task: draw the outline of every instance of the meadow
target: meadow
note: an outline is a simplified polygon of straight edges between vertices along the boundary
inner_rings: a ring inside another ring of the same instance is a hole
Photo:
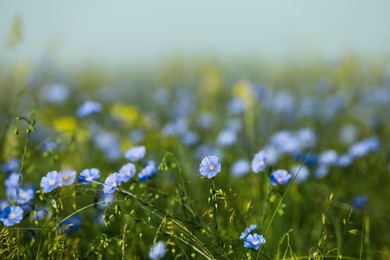
[[[390,259],[390,210],[388,206],[390,177],[389,141],[390,137],[390,68],[386,63],[364,62],[350,54],[335,60],[279,65],[248,61],[229,63],[206,61],[173,61],[156,69],[131,69],[114,72],[95,66],[63,70],[49,64],[1,66],[0,75],[0,142],[1,167],[0,211],[0,259],[309,259]]]

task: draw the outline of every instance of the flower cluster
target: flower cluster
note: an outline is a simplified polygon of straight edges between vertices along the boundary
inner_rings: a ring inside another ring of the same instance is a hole
[[[244,246],[251,249],[258,250],[262,245],[266,243],[266,241],[263,235],[260,235],[256,233],[254,233],[252,232],[256,229],[256,225],[254,224],[252,224],[244,230],[245,231],[241,233],[240,238],[244,242]]]

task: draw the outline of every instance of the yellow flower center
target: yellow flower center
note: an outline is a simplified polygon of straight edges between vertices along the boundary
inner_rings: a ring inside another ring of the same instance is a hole
[[[65,181],[69,179],[69,176],[68,175],[64,175],[63,178],[64,182]]]
[[[255,241],[252,241],[252,244],[255,246],[259,244],[261,242],[257,240],[253,240]]]
[[[55,185],[55,180],[50,180],[49,184],[52,186]]]
[[[14,219],[16,217],[15,214],[10,214],[9,217],[9,219]]]
[[[214,170],[215,169],[214,165],[210,165],[209,168],[209,170]]]
[[[117,187],[117,183],[115,181],[113,184],[113,187]]]

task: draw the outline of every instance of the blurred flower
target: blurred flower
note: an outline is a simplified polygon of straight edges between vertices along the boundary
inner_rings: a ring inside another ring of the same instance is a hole
[[[17,206],[7,206],[0,214],[0,221],[3,222],[4,226],[8,226],[6,227],[12,226],[21,222],[23,218],[23,210],[21,207]]]
[[[231,167],[231,173],[236,176],[242,176],[248,173],[249,173],[251,167],[249,162],[246,160],[237,160]]]
[[[94,181],[99,179],[100,177],[100,172],[99,170],[95,168],[90,168],[92,169],[85,169],[81,172],[79,177],[78,178],[78,182],[81,183],[86,184],[91,183]]]
[[[291,153],[296,151],[300,151],[302,143],[298,140],[296,136],[290,132],[283,130],[285,131],[280,131],[274,134],[271,139],[271,144],[280,151],[286,153]]]
[[[68,186],[73,184],[76,177],[76,171],[68,169],[64,169],[66,170],[63,170],[59,173],[62,178],[62,180],[59,186]]]
[[[218,162],[218,157],[214,156],[206,156],[201,162],[199,170],[201,174],[207,178],[212,178],[218,173],[221,171],[221,165],[219,161]]]
[[[0,212],[4,210],[5,208],[9,206],[8,200],[7,199],[4,199],[0,200]]]
[[[169,92],[164,88],[160,88],[155,91],[154,90],[153,98],[156,103],[160,105],[166,105],[169,100]]]
[[[61,103],[65,101],[69,96],[70,94],[70,90],[68,86],[60,83],[54,83],[56,84],[49,85],[44,87],[42,91],[42,97],[46,102],[51,103]]]
[[[295,104],[295,98],[293,94],[292,94],[288,91],[281,91],[279,92],[273,93],[273,94],[266,102],[267,108],[271,111],[278,113],[288,114],[295,110],[294,108]]]
[[[191,145],[195,144],[198,140],[199,138],[197,133],[192,131],[186,131],[180,135],[180,139],[183,144],[188,146]]]
[[[51,152],[52,152],[58,147],[58,143],[54,141],[48,141],[50,142],[45,142],[41,147],[40,149],[42,153]]]
[[[267,160],[267,156],[265,152],[263,151],[258,152],[260,153],[255,154],[251,164],[252,171],[255,173],[257,173],[262,171],[265,169]]]
[[[213,146],[211,146],[207,144],[202,144],[196,149],[195,154],[198,159],[202,159],[209,154],[213,154],[219,158],[223,158],[223,155],[219,149]]]
[[[256,224],[253,224],[251,225],[244,230],[245,231],[241,233],[240,238],[241,240],[245,240],[247,236],[253,232],[256,228],[257,227]]]
[[[367,196],[359,196],[355,197],[352,201],[352,203],[351,203],[353,207],[359,209],[363,209],[366,205],[368,200]]]
[[[81,215],[77,214],[63,221],[61,225],[62,230],[66,232],[72,232],[77,231],[80,227],[82,220],[82,219]]]
[[[354,143],[358,135],[358,128],[353,125],[348,124],[343,126],[340,131],[339,138],[340,142],[344,143],[345,144],[349,144]]]
[[[127,182],[135,175],[136,171],[135,165],[131,163],[126,163],[128,164],[123,165],[119,171],[120,177],[122,182]]]
[[[234,115],[238,115],[244,112],[247,106],[247,104],[244,99],[238,98],[234,98],[236,99],[232,99],[228,104],[228,110],[230,114]]]
[[[254,235],[250,234],[246,237],[244,241],[244,245],[246,248],[250,248],[256,250],[258,250],[262,245],[266,243],[266,241],[263,235],[260,235],[256,233]]]
[[[40,184],[41,188],[42,188],[44,193],[47,193],[58,187],[62,181],[62,176],[56,171],[49,171],[46,176],[42,177]]]
[[[104,212],[100,211],[96,211],[93,215],[92,217],[93,221],[100,225],[101,226],[105,226],[104,216]]]
[[[20,160],[16,158],[12,158],[7,161],[7,162],[2,165],[2,170],[3,172],[8,174],[13,172],[17,172],[19,168]]]
[[[329,170],[329,166],[327,165],[318,165],[320,166],[316,169],[315,174],[315,176],[318,178],[322,178],[326,176],[327,174],[328,176]]]
[[[45,208],[41,207],[40,207],[35,210],[33,210],[31,216],[34,221],[38,221],[43,219],[46,215],[47,214],[47,210]]]
[[[291,168],[290,172],[294,175],[292,176],[296,176],[295,180],[297,183],[301,183],[307,180],[309,176],[309,171],[307,167],[305,166],[298,165],[295,165]]]
[[[87,117],[98,113],[101,111],[102,107],[100,103],[93,101],[86,101],[77,109],[76,114],[79,117]]]
[[[148,161],[145,166],[138,175],[138,180],[142,182],[146,181],[146,180],[151,178],[152,177],[158,172],[158,169],[156,165],[153,161]]]
[[[166,247],[164,243],[165,242],[160,241],[156,243],[157,244],[151,247],[148,255],[150,259],[156,259],[164,257],[165,253]]]
[[[132,143],[138,144],[139,143],[143,141],[145,136],[145,134],[141,129],[137,129],[135,130],[134,130],[129,133],[129,137]]]
[[[353,157],[351,158],[362,157],[368,155],[368,153],[375,151],[379,149],[379,142],[377,138],[375,137],[370,137],[372,138],[368,138],[360,142],[354,144],[350,147],[349,151],[349,155]]]
[[[99,131],[93,138],[94,142],[98,148],[102,151],[107,159],[112,162],[116,161],[120,159],[122,155],[121,156],[120,142],[118,137],[112,133],[104,131]]]
[[[115,191],[121,183],[121,179],[119,173],[111,173],[106,179],[103,185],[104,186],[103,191],[105,193],[106,193],[110,194],[115,192]]]
[[[305,148],[311,148],[315,146],[316,142],[316,136],[312,129],[308,128],[302,128],[304,129],[300,129],[296,134],[297,138],[301,143],[301,147],[302,146]]]
[[[105,209],[109,207],[114,201],[115,197],[114,194],[110,193],[101,193],[99,200],[99,204],[96,206],[100,209]]]
[[[132,162],[133,162],[137,161],[141,159],[145,156],[146,152],[146,150],[145,146],[136,146],[126,151],[125,156],[126,159]]]
[[[177,119],[176,121],[172,122],[169,123],[164,126],[162,130],[162,134],[165,136],[172,136],[181,134],[185,133],[188,129],[188,124],[187,120],[183,119]]]
[[[19,190],[14,190],[15,192],[12,197],[12,200],[19,204],[23,204],[27,203],[32,200],[33,200],[34,196],[34,190],[31,188],[24,189],[22,188],[17,189]]]
[[[317,156],[313,154],[302,153],[302,152],[297,151],[292,153],[291,154],[292,158],[297,161],[303,163],[307,166],[309,166],[313,165],[317,163]]]
[[[17,189],[17,188],[19,185],[20,174],[15,172],[11,174],[10,174],[6,180],[5,181],[5,185],[7,190]]]
[[[238,119],[228,119],[230,120],[226,121],[225,126],[226,130],[233,132],[239,132],[237,131],[241,130],[242,126],[242,121]]]
[[[139,119],[140,115],[137,107],[129,105],[125,105],[120,103],[114,103],[110,110],[110,115],[115,119],[124,124],[128,126],[134,125],[134,121],[135,123]]]
[[[221,132],[220,132],[217,137],[217,141],[216,142],[218,146],[220,146],[224,147],[233,145],[236,141],[236,133],[233,131],[229,130],[225,130]]]
[[[280,153],[278,149],[277,149],[273,146],[268,146],[263,149],[263,150],[267,156],[267,164],[269,165],[273,165],[277,163],[279,159],[280,155]]]
[[[338,155],[336,151],[332,150],[327,150],[318,155],[318,163],[321,165],[329,166],[338,164],[337,163]]]
[[[279,185],[283,185],[289,182],[292,176],[285,170],[275,170],[271,175],[270,180],[272,185],[274,186]]]
[[[338,157],[337,165],[341,167],[345,167],[350,165],[352,162],[352,157],[348,154],[343,154]]]
[[[206,129],[210,128],[213,124],[215,120],[215,119],[213,115],[214,114],[204,113],[200,115],[198,119],[198,125],[202,128]]]

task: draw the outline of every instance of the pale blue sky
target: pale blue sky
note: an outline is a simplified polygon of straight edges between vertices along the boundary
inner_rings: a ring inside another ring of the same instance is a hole
[[[23,60],[36,61],[46,53],[50,53],[55,61],[65,64],[82,64],[87,60],[116,65],[126,62],[135,63],[157,63],[172,56],[235,57],[264,57],[268,59],[312,57],[312,55],[333,56],[352,51],[363,56],[390,55],[390,1],[386,0],[369,1],[363,0],[330,0],[326,1],[306,0],[239,1],[201,0],[191,2],[182,0],[152,1],[62,1],[45,0],[29,1],[14,0],[6,2],[2,1],[0,5],[0,58],[9,62]],[[24,41],[14,49],[6,49],[4,44],[15,14],[19,14],[23,21]]]

